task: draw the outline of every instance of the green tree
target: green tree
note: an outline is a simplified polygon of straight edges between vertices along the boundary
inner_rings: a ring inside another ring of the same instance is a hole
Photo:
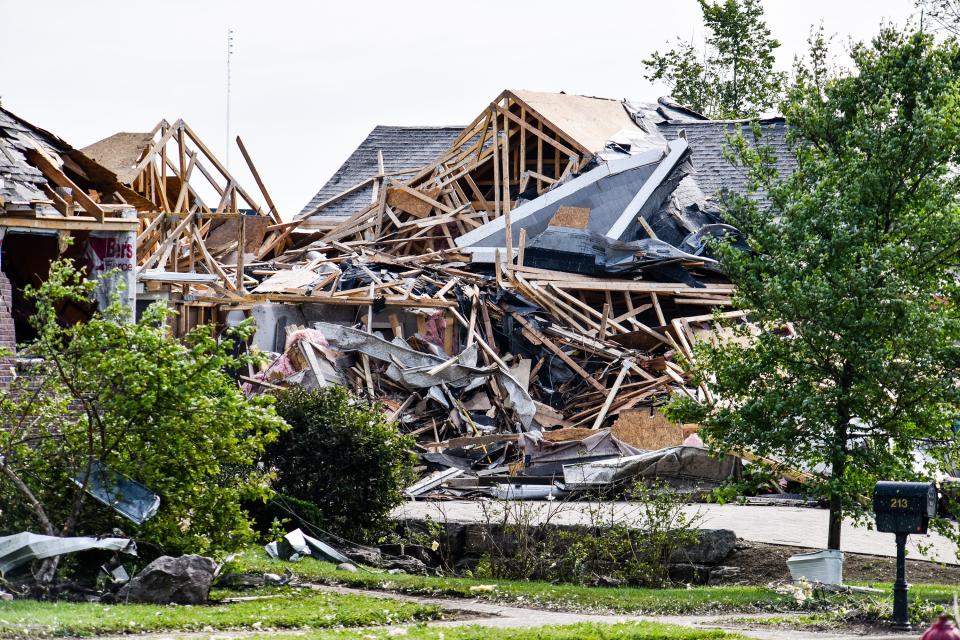
[[[705,40],[705,51],[701,53],[693,44],[678,40],[674,48],[664,52],[655,52],[643,62],[647,70],[646,78],[651,81],[663,81],[669,85],[672,97],[687,106],[709,117],[724,119],[754,117],[774,107],[781,95],[785,74],[774,71],[775,51],[781,44],[772,36],[764,20],[763,9],[759,0],[724,0],[717,2],[698,0],[708,34]]]
[[[292,427],[268,448],[263,461],[278,474],[274,486],[278,494],[314,503],[322,514],[323,522],[314,523],[352,540],[371,540],[388,531],[390,510],[403,501],[402,490],[413,480],[414,439],[400,433],[396,424],[387,420],[380,406],[366,404],[354,398],[341,386],[311,390],[292,388],[278,393],[277,411]]]
[[[119,301],[87,321],[65,328],[58,322],[57,311],[67,301],[88,301],[94,286],[69,260],[53,263],[47,282],[24,293],[37,307],[31,321],[38,334],[34,341],[21,346],[18,356],[34,360],[29,372],[0,395],[0,496],[4,498],[3,528],[34,525],[47,535],[102,534],[115,525],[167,552],[214,552],[236,548],[252,537],[248,519],[239,506],[241,498],[268,495],[267,479],[258,474],[240,473],[285,426],[266,397],[247,400],[224,370],[245,364],[245,356],[231,356],[235,341],[247,338],[253,327],[243,326],[217,341],[210,327],[195,328],[182,343],[173,339],[164,323],[171,312],[159,303],[148,308],[139,323],[128,322]],[[162,498],[160,509],[154,517],[138,527],[94,502],[84,490],[96,461],[145,484]],[[42,575],[49,580],[57,563],[48,563]]]
[[[715,246],[722,264],[737,289],[736,304],[749,310],[758,336],[699,348],[696,365],[718,400],[712,406],[679,400],[671,408],[673,418],[702,422],[709,443],[721,450],[744,449],[816,471],[824,478],[811,489],[830,501],[829,548],[839,549],[842,517],[865,518],[872,486],[879,479],[927,479],[958,463],[958,441],[952,425],[960,412],[960,309],[957,305],[960,240],[960,52],[955,41],[937,45],[930,35],[902,33],[888,26],[870,43],[852,47],[853,72],[832,78],[823,66],[823,40],[816,40],[811,62],[801,65],[784,106],[798,168],[789,178],[777,177],[767,148],[738,139],[735,155],[750,167],[756,186],[767,190],[769,208],[748,197],[729,197],[724,204],[727,220],[743,232],[752,251],[742,253],[726,242]]]

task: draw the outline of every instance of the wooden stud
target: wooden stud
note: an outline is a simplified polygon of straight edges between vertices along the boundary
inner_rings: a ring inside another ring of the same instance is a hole
[[[517,265],[521,267],[524,266],[526,237],[527,237],[526,228],[521,228],[519,238],[518,246],[518,250]]]
[[[501,178],[503,182],[503,194],[502,199],[503,213],[505,225],[505,242],[507,266],[509,272],[512,272],[513,261],[514,257],[513,252],[513,239],[511,221],[511,203],[509,169],[509,145],[508,138],[505,134],[502,147],[502,158],[503,168],[501,172]]]
[[[661,326],[666,326],[667,324],[666,320],[660,305],[658,297],[656,292],[651,292],[650,295],[651,301],[660,325]]]
[[[599,428],[603,422],[617,393],[627,374],[632,367],[632,360],[628,358],[623,361],[622,367],[612,387],[606,397],[606,399],[591,428],[595,430]]]

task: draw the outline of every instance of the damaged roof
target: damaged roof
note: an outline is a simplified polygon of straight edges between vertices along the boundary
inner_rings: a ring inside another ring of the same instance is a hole
[[[753,139],[750,121],[681,121],[671,120],[656,124],[659,131],[669,140],[676,139],[682,130],[691,149],[695,181],[709,198],[724,190],[745,195],[748,190],[748,172],[746,168],[732,163],[724,156],[724,150],[728,145],[729,137],[741,132],[748,142]],[[789,148],[786,137],[787,125],[783,118],[769,118],[760,120],[761,137],[760,144],[771,146],[778,173],[783,176],[791,174],[796,168],[796,160]],[[766,200],[762,194],[758,194],[759,200],[765,204]]]
[[[377,125],[360,145],[294,219],[310,218],[315,212],[325,218],[347,218],[370,205],[373,186],[369,184],[331,203],[317,211],[318,206],[348,189],[374,178],[378,173],[377,150],[381,151],[384,159],[384,170],[386,174],[412,173],[435,160],[443,151],[447,150],[463,130],[463,126],[430,127],[422,126],[391,126]]]
[[[136,167],[144,152],[152,143],[153,133],[149,132],[119,132],[83,148],[82,152],[92,159],[116,174],[118,179],[125,184],[130,185],[137,176]]]
[[[636,132],[662,135],[667,141],[677,139],[683,130],[690,147],[694,186],[710,199],[723,189],[739,193],[747,192],[747,170],[730,162],[723,155],[729,136],[741,131],[749,141],[752,134],[748,121],[712,121],[664,96],[649,103],[568,94],[521,90],[510,90],[506,92],[513,95],[590,153],[601,153],[616,134]],[[400,180],[436,160],[464,132],[464,127],[379,126],[375,128],[295,218],[308,218],[322,225],[326,220],[334,224],[359,212],[372,203],[373,180],[378,174],[377,150],[383,153],[385,173]],[[781,175],[791,174],[796,164],[786,142],[786,124],[783,118],[769,118],[760,121],[764,144],[771,145]],[[138,134],[118,134],[84,150],[94,154],[94,148],[122,136],[129,136],[125,141],[133,145]],[[101,163],[120,173],[107,156]],[[765,203],[762,193],[758,198]]]
[[[551,93],[511,89],[511,93],[539,113],[542,117],[579,144],[585,150],[593,154],[603,150],[611,136],[625,129],[629,130],[640,129],[620,100],[556,93]]]
[[[63,210],[66,206],[53,191],[65,181],[69,181],[77,204],[83,211],[102,217],[101,205],[132,205],[138,208],[154,206],[121,183],[114,171],[102,165],[54,134],[31,124],[8,110],[0,108],[0,213],[30,209],[37,213],[53,215],[64,215]],[[33,155],[43,154],[49,164],[45,169]],[[51,173],[62,174],[60,178],[52,179]]]
[[[43,185],[47,183],[46,177],[25,158],[24,151],[29,147],[20,137],[25,136],[33,139],[44,146],[46,150],[51,151],[50,144],[38,129],[6,110],[0,107],[0,196],[2,203],[14,203],[29,205],[32,201],[48,199],[43,190]]]

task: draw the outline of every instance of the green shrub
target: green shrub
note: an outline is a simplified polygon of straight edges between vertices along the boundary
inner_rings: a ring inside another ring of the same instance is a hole
[[[261,536],[266,543],[278,538],[274,533],[274,523],[279,522],[283,524],[286,530],[300,527],[309,534],[312,527],[326,528],[324,513],[313,502],[299,499],[276,492],[268,501],[256,500],[247,501],[243,506],[254,522],[254,528]]]
[[[225,370],[244,368],[253,361],[250,355],[234,355],[236,345],[253,335],[250,322],[216,336],[211,326],[197,327],[178,342],[165,327],[173,312],[158,302],[144,311],[139,322],[132,322],[117,299],[85,321],[62,327],[59,310],[66,305],[89,305],[95,285],[71,261],[53,262],[47,279],[38,287],[26,287],[24,294],[36,307],[30,322],[38,335],[19,347],[19,355],[33,362],[26,373],[0,392],[0,532],[15,532],[25,529],[51,535],[98,535],[116,528],[137,539],[143,554],[201,553],[215,555],[242,547],[254,538],[240,501],[269,496],[266,478],[250,469],[262,450],[286,426],[274,412],[271,397],[245,398]],[[95,461],[146,485],[162,498],[157,514],[140,526],[130,522],[85,494]],[[54,578],[58,560],[50,559],[37,574],[45,581]]]
[[[402,491],[413,478],[413,440],[399,432],[395,424],[388,421],[378,405],[366,405],[353,398],[342,387],[327,387],[315,390],[293,389],[278,392],[276,410],[292,427],[267,448],[263,461],[278,473],[274,487],[279,494],[315,503],[323,515],[322,527],[345,538],[368,541],[388,531],[388,512],[403,501]]]
[[[539,504],[520,501],[501,501],[482,505],[485,519],[484,555],[475,572],[481,577],[544,580],[584,584],[600,582],[624,583],[649,587],[664,587],[670,583],[669,565],[684,547],[698,543],[701,515],[685,515],[686,497],[664,484],[649,485],[639,482],[625,490],[631,506],[621,509],[613,502],[602,500],[588,503],[588,522],[580,526],[567,528],[552,525],[552,521],[561,520],[569,505],[562,502]]]

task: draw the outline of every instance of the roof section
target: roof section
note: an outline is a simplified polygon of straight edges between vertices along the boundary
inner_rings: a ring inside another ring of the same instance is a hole
[[[611,136],[624,129],[640,129],[619,100],[557,93],[551,93],[522,90],[509,90],[512,94],[527,104],[558,129],[592,153],[603,150]]]
[[[59,137],[26,121],[8,110],[0,108],[0,197],[8,204],[30,205],[33,201],[49,202],[43,186],[48,184],[48,178],[25,155],[37,145],[62,169],[70,173],[72,178],[81,180],[85,186],[105,193],[114,191],[116,187],[116,175],[88,158]]]
[[[377,126],[295,218],[313,217],[314,213],[325,218],[346,218],[362,210],[371,204],[373,185],[370,183],[316,211],[317,206],[351,188],[370,180],[378,174],[377,150],[381,151],[384,159],[384,171],[397,177],[400,172],[411,174],[429,164],[450,147],[465,127],[421,127]]]
[[[140,133],[120,132],[85,147],[81,151],[87,156],[115,173],[121,182],[130,185],[137,176],[134,170],[143,153],[152,143],[153,134],[149,132]]]
[[[34,200],[45,200],[46,196],[42,190],[42,185],[48,182],[40,171],[27,161],[24,155],[26,145],[19,139],[20,135],[31,135],[32,131],[27,124],[6,110],[0,109],[0,206],[5,202],[28,204]]]
[[[686,138],[691,149],[696,181],[706,196],[712,196],[723,190],[744,194],[748,191],[748,172],[744,167],[733,164],[724,156],[724,150],[727,146],[729,136],[742,132],[747,141],[753,140],[750,122],[737,121],[670,121],[656,124],[658,128],[668,140],[677,138],[681,130],[685,131]],[[786,141],[787,126],[783,118],[771,118],[760,121],[761,135],[760,144],[770,146],[776,159],[776,167],[780,176],[790,175],[796,168],[796,161]],[[766,203],[765,197],[760,195],[759,201]]]

